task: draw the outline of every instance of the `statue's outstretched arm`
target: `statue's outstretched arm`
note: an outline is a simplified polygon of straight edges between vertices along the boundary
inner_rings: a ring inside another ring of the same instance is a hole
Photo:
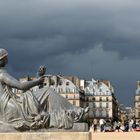
[[[2,82],[13,88],[15,88],[21,90],[27,90],[33,87],[42,83],[43,82],[43,78],[42,77],[36,80],[24,82],[22,83],[7,73],[3,73],[0,77],[2,78],[0,78],[1,82]]]

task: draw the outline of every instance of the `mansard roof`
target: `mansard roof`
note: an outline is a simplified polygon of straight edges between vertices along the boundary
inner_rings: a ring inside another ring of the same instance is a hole
[[[92,79],[91,81],[87,81],[86,84],[85,90],[85,94],[98,95],[112,95],[113,89],[113,87],[111,85],[109,86],[103,82],[99,80],[96,80]]]

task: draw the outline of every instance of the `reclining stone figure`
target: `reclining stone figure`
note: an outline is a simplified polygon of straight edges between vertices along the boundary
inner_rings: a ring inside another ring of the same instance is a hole
[[[46,128],[46,129],[51,127],[60,128],[72,128],[74,122],[78,122],[84,115],[88,110],[88,108],[84,109],[80,107],[77,107],[71,104],[63,97],[48,87],[44,87],[39,89],[38,90],[33,92],[29,90],[31,88],[38,85],[42,85],[44,78],[43,76],[40,76],[37,80],[29,81],[21,83],[21,82],[17,80],[8,73],[4,67],[8,62],[8,52],[4,49],[0,48],[0,124],[3,125],[5,124],[20,131],[36,129],[42,128]],[[26,91],[19,96],[18,96],[13,92],[12,88],[15,88],[19,90],[23,90]]]

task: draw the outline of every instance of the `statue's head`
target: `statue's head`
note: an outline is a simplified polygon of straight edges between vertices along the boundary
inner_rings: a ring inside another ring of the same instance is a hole
[[[45,74],[46,70],[46,69],[45,65],[43,65],[39,67],[38,74],[39,76],[43,76]]]
[[[8,56],[8,54],[7,50],[0,48],[0,60],[7,56]]]
[[[5,65],[8,61],[7,57],[8,55],[8,54],[7,50],[6,50],[2,48],[0,48],[0,67],[5,66]]]

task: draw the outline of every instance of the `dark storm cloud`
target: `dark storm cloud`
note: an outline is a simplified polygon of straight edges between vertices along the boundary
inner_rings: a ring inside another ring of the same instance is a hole
[[[73,0],[69,1],[61,0],[26,0],[22,1],[18,0],[6,0],[4,1],[0,0],[0,47],[3,47],[7,49],[9,53],[9,68],[11,73],[18,77],[27,74],[35,75],[39,65],[44,64],[47,66],[48,73],[74,75],[87,79],[96,78],[106,79],[110,80],[113,85],[116,89],[116,94],[120,101],[121,101],[128,105],[133,103],[132,98],[135,91],[135,85],[140,76],[139,74],[140,64],[139,60],[140,58],[140,23],[139,12],[140,2],[137,0],[118,0],[114,1],[110,0]],[[128,95],[128,101],[125,100],[126,95]]]

